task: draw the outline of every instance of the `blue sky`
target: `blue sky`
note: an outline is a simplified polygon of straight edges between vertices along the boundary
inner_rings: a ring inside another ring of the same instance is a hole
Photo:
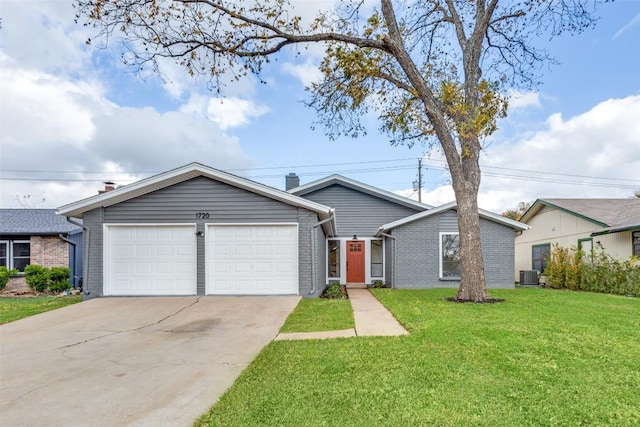
[[[194,161],[227,170],[282,189],[287,172],[299,173],[302,184],[335,172],[416,199],[411,183],[416,179],[418,158],[424,156],[422,201],[436,205],[454,200],[442,158],[437,151],[427,152],[425,147],[391,147],[386,136],[377,134],[377,123],[371,119],[368,137],[330,141],[321,129],[311,130],[315,112],[304,107],[304,84],[315,77],[320,53],[316,48],[294,61],[286,56],[265,71],[266,86],[251,78],[229,87],[223,103],[201,83],[186,77],[181,69],[168,63],[164,69],[168,79],[163,82],[153,75],[138,76],[122,65],[115,45],[104,51],[84,45],[91,31],[73,23],[74,13],[68,0],[0,0],[0,205],[4,207],[56,207],[94,194],[106,179],[121,185]],[[544,70],[543,84],[531,92],[513,94],[508,118],[500,122],[500,130],[493,135],[481,161],[484,175],[479,197],[480,206],[497,212],[540,197],[630,197],[640,186],[640,0],[620,0],[601,7],[599,26],[580,35],[540,41],[560,63]],[[329,1],[297,1],[303,14],[328,5]]]

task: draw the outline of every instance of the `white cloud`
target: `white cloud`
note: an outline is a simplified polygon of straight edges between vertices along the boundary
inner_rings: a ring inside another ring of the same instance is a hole
[[[541,106],[539,94],[536,92],[526,92],[511,90],[508,95],[509,109],[520,109],[530,107],[539,107]]]
[[[114,180],[119,184],[125,184],[156,172],[164,171],[190,162],[197,161],[223,169],[251,167],[252,162],[242,151],[238,139],[224,134],[217,124],[206,118],[175,111],[162,114],[152,108],[131,108],[121,107],[107,100],[100,84],[84,80],[75,80],[23,67],[0,52],[2,71],[0,75],[1,107],[0,124],[2,130],[0,166],[3,180],[0,190],[0,206],[17,206],[16,196],[38,201],[38,207],[54,207],[92,195],[101,187],[100,180]]]
[[[640,120],[640,96],[631,96],[623,99],[610,99],[600,103],[587,112],[565,120],[560,113],[550,116],[544,128],[525,138],[510,144],[495,144],[488,149],[486,159],[480,162],[485,165],[481,193],[485,198],[487,209],[500,210],[515,206],[519,201],[528,201],[543,197],[630,197],[635,186],[640,189]]]
[[[182,108],[182,111],[204,116],[218,125],[223,130],[248,124],[251,118],[262,116],[270,111],[267,106],[258,104],[248,99],[243,99],[234,97],[224,98],[209,98],[198,95],[192,95],[191,101]]]
[[[26,67],[67,72],[73,72],[85,68],[90,62],[89,50],[85,43],[93,30],[74,23],[74,9],[71,1],[2,1],[2,30],[1,47],[4,52]]]
[[[560,113],[550,115],[543,129],[536,132],[525,132],[523,137],[500,143],[498,135],[494,144],[489,147],[481,160],[482,180],[478,201],[480,207],[498,213],[517,206],[518,202],[547,197],[622,198],[631,197],[634,191],[640,187],[640,108],[640,95],[619,99],[610,99],[600,103],[587,112],[565,120]],[[454,200],[454,192],[444,178],[435,188],[424,190],[422,199],[426,204],[438,205]],[[396,193],[417,199],[417,195],[411,190],[400,190]],[[432,160],[439,160],[432,155]]]
[[[318,66],[312,63],[311,60],[307,60],[304,64],[295,64],[288,62],[283,64],[282,69],[284,73],[295,77],[300,80],[305,87],[309,87],[313,82],[319,82],[322,78],[322,74]]]

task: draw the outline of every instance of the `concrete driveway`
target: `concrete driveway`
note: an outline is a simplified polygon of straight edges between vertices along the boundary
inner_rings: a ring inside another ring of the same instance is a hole
[[[271,297],[189,297],[99,298],[0,326],[0,426],[126,426],[188,426],[214,403],[265,345],[271,341],[300,298],[296,296]]]

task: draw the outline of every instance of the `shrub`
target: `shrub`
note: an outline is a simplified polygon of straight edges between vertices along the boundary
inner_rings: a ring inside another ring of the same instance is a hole
[[[373,282],[371,286],[373,288],[385,288],[386,286],[384,282],[380,280],[377,280]]]
[[[70,269],[67,267],[51,267],[49,274],[49,278],[48,289],[50,292],[57,293],[68,290],[71,286],[69,281],[70,275]]]
[[[547,277],[547,285],[552,288],[578,290],[580,289],[582,269],[582,262],[584,254],[581,250],[575,248],[567,249],[555,244],[552,249],[550,256],[547,260],[547,265],[544,272],[545,277]]]
[[[347,298],[346,290],[346,286],[338,283],[330,283],[325,289],[321,297],[333,299],[340,298]]]
[[[13,269],[9,269],[5,266],[0,266],[0,291],[2,291],[6,286],[9,280],[9,277],[17,274],[17,270]]]
[[[25,278],[28,285],[34,290],[38,292],[48,291],[54,293],[58,293],[66,290],[70,288],[69,280],[70,274],[70,269],[67,267],[58,267],[48,268],[37,265],[30,265],[25,268]]]
[[[550,288],[577,290],[621,295],[640,296],[640,261],[636,256],[624,261],[617,260],[605,253],[603,248],[591,251],[588,255],[576,248],[567,249],[554,245],[545,270],[545,275],[547,279],[547,284]]]
[[[38,292],[44,292],[47,288],[48,283],[49,279],[49,272],[47,268],[42,266],[36,265],[27,265],[24,271],[25,275],[25,279],[30,288]]]

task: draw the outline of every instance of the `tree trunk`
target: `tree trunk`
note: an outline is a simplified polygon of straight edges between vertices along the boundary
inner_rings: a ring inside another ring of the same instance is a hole
[[[486,286],[480,231],[480,221],[477,201],[481,178],[481,173],[479,163],[479,155],[481,147],[476,137],[472,137],[461,140],[461,151],[459,161],[460,168],[451,168],[452,183],[456,198],[457,206],[461,267],[461,282],[456,296],[458,300],[478,302],[486,301],[489,297]]]
[[[475,192],[468,191],[457,192],[456,196],[458,213],[458,224],[460,239],[461,275],[460,285],[455,299],[476,302],[486,301],[489,297],[486,287],[485,275],[481,241],[480,238],[480,225],[477,201],[477,191]]]

